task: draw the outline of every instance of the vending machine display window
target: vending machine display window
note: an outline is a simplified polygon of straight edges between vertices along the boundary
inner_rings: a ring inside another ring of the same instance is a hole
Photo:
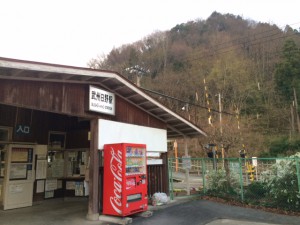
[[[126,147],[126,175],[144,174],[145,172],[145,149],[143,148],[133,147],[130,146]]]

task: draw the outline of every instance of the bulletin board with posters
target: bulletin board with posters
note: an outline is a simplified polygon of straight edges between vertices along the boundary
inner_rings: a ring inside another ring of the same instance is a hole
[[[31,147],[15,146],[10,148],[10,160],[8,168],[9,168],[9,180],[18,180],[22,179],[25,180],[30,179],[31,181],[33,174],[32,175],[33,166],[33,148]]]
[[[33,197],[33,185],[35,177],[35,149],[36,145],[24,144],[9,144],[6,153],[7,155],[5,164],[4,185],[3,208],[4,210],[17,208],[22,207],[31,206]]]

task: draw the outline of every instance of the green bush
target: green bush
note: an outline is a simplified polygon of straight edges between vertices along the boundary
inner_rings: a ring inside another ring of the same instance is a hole
[[[255,181],[248,185],[245,191],[245,196],[244,194],[245,199],[247,199],[257,201],[257,200],[265,197],[267,193],[267,189],[264,183]]]
[[[208,182],[207,184],[208,186],[207,194],[213,195],[216,196],[222,196],[222,197],[230,195],[230,196],[234,195],[235,197],[240,191],[240,189],[238,177],[235,177],[231,175],[227,176],[225,170],[214,170],[207,174],[206,178]]]
[[[298,181],[296,167],[296,160],[293,158],[300,156],[300,152],[295,155],[290,157],[283,160],[279,160],[274,164],[272,166],[270,170],[263,173],[262,176],[263,181],[265,184],[265,190],[268,190],[266,194],[269,200],[268,204],[271,206],[280,208],[286,210],[296,211],[300,211],[300,194],[298,188]]]

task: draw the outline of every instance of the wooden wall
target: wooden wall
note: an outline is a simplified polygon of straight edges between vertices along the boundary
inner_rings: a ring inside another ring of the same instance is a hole
[[[123,99],[119,97],[117,97],[116,112],[116,121],[121,122],[131,123],[132,124],[146,126],[163,129],[167,129],[165,124],[154,117],[146,113],[142,110],[130,104]]]
[[[85,99],[88,99],[87,95],[86,87],[82,85],[78,84],[59,83],[47,82],[26,81],[12,80],[1,80],[0,87],[0,103],[22,107],[36,109],[44,111],[53,112],[64,114],[82,116],[86,116],[85,111]]]
[[[89,148],[88,134],[89,128],[89,121],[83,121],[79,122],[77,117],[74,117],[51,113],[29,109],[10,106],[0,104],[0,126],[5,126],[12,127],[13,129],[12,141],[17,142],[29,142],[47,145],[48,143],[48,131],[56,131],[65,132],[68,134],[67,137],[66,148]],[[24,125],[31,127],[29,134],[24,134],[16,133],[16,129],[19,124]]]
[[[150,115],[118,96],[116,98],[116,115],[114,116],[96,113],[88,111],[88,98],[89,84],[83,84],[58,83],[50,82],[26,81],[12,80],[1,80],[0,85],[0,104],[12,105],[21,108],[35,109],[41,111],[49,112],[85,118],[101,118],[121,122],[158,128],[165,129],[166,125],[161,121]],[[9,120],[14,120],[14,118],[9,118]],[[6,116],[10,117],[9,112]]]

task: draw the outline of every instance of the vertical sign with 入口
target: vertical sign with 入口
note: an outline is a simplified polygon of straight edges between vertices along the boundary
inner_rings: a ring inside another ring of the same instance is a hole
[[[108,114],[111,115],[115,115],[115,96],[113,93],[102,90],[94,86],[89,86],[89,110],[91,111]]]

